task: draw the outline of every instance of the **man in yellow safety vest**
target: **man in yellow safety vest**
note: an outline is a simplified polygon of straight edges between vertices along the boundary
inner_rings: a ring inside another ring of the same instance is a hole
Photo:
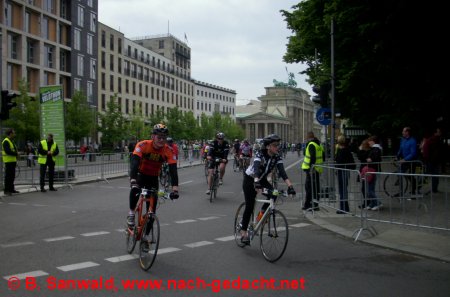
[[[55,157],[59,154],[59,150],[57,145],[53,138],[53,134],[49,133],[47,136],[47,139],[42,140],[39,144],[38,149],[38,162],[40,165],[40,186],[41,192],[46,192],[45,187],[44,189],[45,183],[45,179],[47,168],[48,166],[48,170],[49,190],[52,191],[57,191],[53,186],[54,181],[55,161]]]
[[[17,158],[19,156],[17,148],[13,141],[16,134],[14,129],[10,128],[6,130],[6,136],[2,142],[2,160],[5,165],[4,188],[4,195],[10,195],[14,193],[19,193],[19,191],[15,190],[14,185],[14,181],[16,172]]]
[[[319,141],[315,136],[313,132],[307,132],[307,141],[304,154],[304,159],[302,165],[302,170],[306,173],[305,186],[305,202],[302,210],[309,210],[313,208],[315,210],[319,210],[318,203],[315,202],[313,207],[312,203],[312,199],[319,200],[318,194],[320,189],[320,173],[322,173],[323,169],[322,167],[317,167],[312,165],[321,165],[324,161],[324,151]]]

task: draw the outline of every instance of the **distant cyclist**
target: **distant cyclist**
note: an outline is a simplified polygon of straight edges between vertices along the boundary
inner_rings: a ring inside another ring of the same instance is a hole
[[[158,177],[162,166],[164,162],[168,163],[172,186],[172,192],[170,195],[171,199],[177,199],[179,195],[178,190],[177,160],[173,152],[166,143],[168,131],[167,127],[163,124],[156,124],[153,128],[151,139],[142,141],[137,144],[132,154],[131,161],[130,179],[131,189],[129,199],[129,204],[130,210],[127,219],[127,223],[129,227],[133,227],[135,221],[134,214],[134,210],[138,201],[140,192],[139,188],[145,188],[149,189],[153,188],[158,189],[159,185]],[[156,210],[156,205],[153,206]]]
[[[244,174],[243,189],[246,204],[241,224],[241,243],[250,244],[250,241],[247,230],[250,220],[251,215],[254,209],[257,192],[262,188],[273,189],[272,184],[267,179],[267,177],[276,166],[280,176],[288,186],[288,191],[286,192],[290,195],[295,195],[296,193],[285,171],[282,158],[278,153],[279,146],[281,138],[275,134],[271,134],[263,139],[263,146],[260,151],[256,154],[252,165],[248,167]],[[264,203],[259,213],[257,218],[260,219],[262,215],[269,205],[268,203]]]
[[[244,168],[247,168],[249,164],[250,160],[252,156],[252,147],[247,139],[244,139],[242,145],[241,143],[239,154],[240,154],[239,159],[240,157],[240,161],[243,164]]]
[[[215,159],[218,158],[222,161],[219,166],[220,177],[219,181],[219,185],[223,185],[223,179],[225,172],[225,168],[228,161],[227,160],[230,148],[229,143],[224,139],[225,137],[224,133],[220,132],[216,134],[216,138],[213,142],[209,149],[207,157],[209,166],[208,169],[209,174],[208,175],[208,189],[206,192],[207,195],[209,195],[212,181],[212,177],[215,166]]]

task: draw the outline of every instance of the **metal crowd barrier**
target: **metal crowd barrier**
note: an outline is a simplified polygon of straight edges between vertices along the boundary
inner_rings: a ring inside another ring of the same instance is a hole
[[[392,158],[385,158],[386,161],[378,163],[381,167],[381,171],[368,173],[376,177],[375,194],[383,206],[378,210],[365,209],[363,206],[370,202],[364,197],[368,197],[368,179],[361,176],[359,171],[360,163],[356,163],[356,169],[352,170],[337,168],[336,164],[328,163],[320,165],[323,170],[320,180],[320,190],[316,199],[312,201],[324,207],[326,211],[330,209],[338,211],[340,207],[339,187],[337,177],[339,171],[345,171],[349,176],[347,188],[350,209],[346,216],[360,221],[359,228],[355,230],[354,237],[356,242],[363,231],[367,231],[373,235],[377,233],[375,224],[393,224],[409,228],[427,229],[431,231],[450,231],[450,175],[435,175],[425,174],[423,164],[419,161],[407,162],[409,169],[415,168],[416,172],[408,173],[401,173],[395,165]],[[439,180],[438,192],[432,192],[432,178]],[[412,184],[414,180],[416,187],[413,193]]]

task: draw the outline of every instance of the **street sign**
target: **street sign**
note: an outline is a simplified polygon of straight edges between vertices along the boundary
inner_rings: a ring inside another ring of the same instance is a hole
[[[316,118],[320,125],[327,125],[331,124],[331,109],[329,108],[319,108],[316,114]]]

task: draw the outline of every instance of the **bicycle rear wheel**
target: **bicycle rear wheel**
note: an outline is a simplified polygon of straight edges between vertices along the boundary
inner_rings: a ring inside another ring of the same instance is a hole
[[[288,241],[289,234],[288,227],[288,223],[286,218],[283,213],[275,209],[270,214],[264,222],[261,228],[260,237],[260,248],[263,255],[266,260],[270,262],[274,262],[280,259],[284,253],[286,249]]]
[[[142,237],[140,241],[139,258],[140,266],[143,270],[147,271],[151,267],[154,262],[156,258],[159,245],[160,237],[160,226],[158,218],[155,214],[151,214],[144,224],[142,232]]]
[[[239,171],[238,168],[239,170],[238,166],[239,168],[238,160],[237,162],[236,158],[234,158],[233,165],[233,171],[235,172]]]
[[[208,165],[207,161],[204,162],[206,162],[204,167],[204,171],[206,180],[206,183],[208,183],[208,176],[209,174],[208,169]]]
[[[241,224],[245,208],[245,202],[242,202],[238,208],[235,215],[234,222],[234,235],[236,244],[240,247],[244,247],[247,245],[241,242],[241,233],[240,235],[241,228]],[[250,223],[254,221],[254,217],[253,212],[250,219]]]
[[[383,184],[383,188],[385,193],[388,197],[395,198],[402,198],[407,191],[408,190],[409,182],[407,178],[405,176],[397,174],[397,172],[393,173],[395,174],[390,174],[385,177]]]

